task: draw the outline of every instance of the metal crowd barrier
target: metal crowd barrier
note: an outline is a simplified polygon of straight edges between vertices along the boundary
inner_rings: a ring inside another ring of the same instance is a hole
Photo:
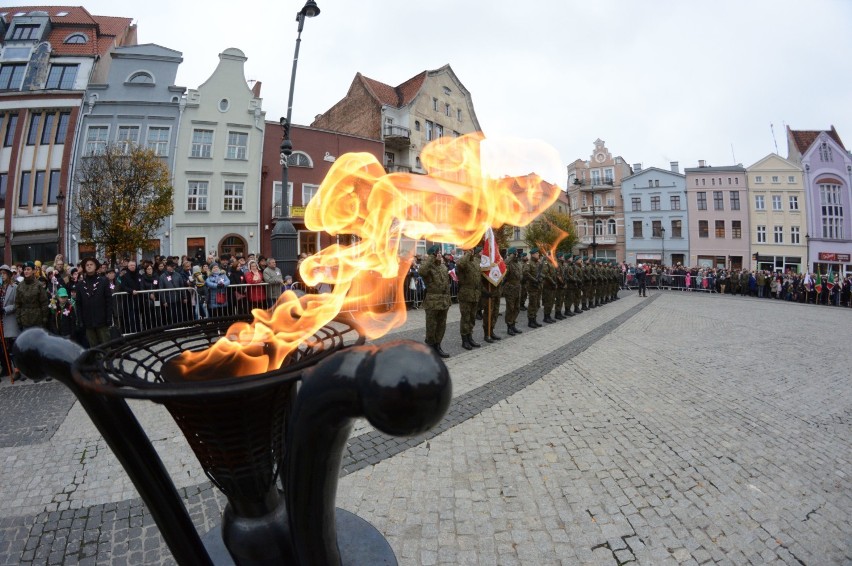
[[[687,279],[686,275],[658,274],[648,274],[646,277],[646,288],[651,289],[659,289],[683,291],[715,292],[718,285],[716,278],[700,276],[691,276]],[[634,274],[627,274],[625,281],[625,286],[629,289],[635,289],[639,287]]]

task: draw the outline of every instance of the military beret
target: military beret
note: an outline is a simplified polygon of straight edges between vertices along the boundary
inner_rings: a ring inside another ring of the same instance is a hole
[[[28,261],[23,264],[24,268],[28,267],[34,269],[35,267],[35,263],[32,261]]]
[[[522,257],[520,258],[526,258],[528,256],[527,252],[521,252],[520,256]]]
[[[433,255],[438,253],[441,249],[440,245],[436,244],[434,244],[427,249],[427,254],[429,255]]]
[[[482,252],[483,248],[481,246],[477,246],[473,249],[473,253],[475,254],[479,254]]]
[[[563,252],[557,252],[556,254],[556,258],[559,259],[563,258],[564,254]]]
[[[507,251],[508,256],[509,255],[518,253],[517,252],[517,248],[513,247],[509,247]]]
[[[537,253],[539,253],[539,249],[538,247],[534,247],[530,249],[530,255]]]

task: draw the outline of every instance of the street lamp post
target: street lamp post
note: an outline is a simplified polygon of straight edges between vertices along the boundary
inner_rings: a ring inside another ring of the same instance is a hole
[[[56,196],[57,206],[57,225],[58,233],[57,254],[62,254],[64,258],[68,257],[63,253],[63,231],[65,227],[64,218],[64,202],[66,198],[64,192],[60,191]]]
[[[593,212],[593,237],[591,246],[593,251],[592,257],[596,259],[596,251],[597,247],[596,236],[597,227],[596,220],[596,205],[593,194],[592,214]]]
[[[314,0],[308,0],[304,6],[297,14],[296,20],[298,24],[297,35],[291,77],[286,118],[280,120],[283,130],[283,140],[280,147],[280,163],[282,167],[282,217],[276,223],[272,236],[273,257],[280,263],[283,273],[294,275],[297,261],[297,232],[291,218],[289,203],[290,198],[289,179],[289,158],[293,151],[290,135],[294,89],[301,39],[301,32],[303,31],[305,19],[317,16],[321,12]]]
[[[666,229],[662,226],[660,230],[661,232],[661,269],[665,264],[665,251],[664,247],[665,239],[665,235]]]

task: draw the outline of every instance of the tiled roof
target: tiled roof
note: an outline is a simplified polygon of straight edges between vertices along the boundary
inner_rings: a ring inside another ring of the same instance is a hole
[[[24,6],[0,9],[0,13],[6,13],[5,20],[9,23],[15,14],[39,11],[48,13],[52,28],[46,39],[51,45],[55,55],[105,55],[116,43],[116,38],[123,39],[127,29],[132,25],[132,18],[107,16],[93,16],[84,7],[66,6]],[[89,38],[88,43],[70,44],[64,43],[65,39],[74,32],[80,32],[86,34]],[[61,13],[67,13],[60,17]]]
[[[807,150],[816,140],[820,133],[824,131],[839,144],[841,148],[845,149],[845,147],[833,125],[832,125],[830,130],[789,130],[795,144],[800,154],[804,154]]]
[[[366,87],[380,103],[396,107],[400,107],[410,103],[417,94],[422,86],[427,73],[424,71],[415,76],[396,87],[392,87],[386,84],[367,77],[358,73],[357,75]]]

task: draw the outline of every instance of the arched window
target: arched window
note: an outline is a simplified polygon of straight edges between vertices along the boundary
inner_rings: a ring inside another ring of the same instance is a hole
[[[83,44],[88,43],[88,38],[85,34],[81,33],[73,33],[67,37],[64,41],[65,44]]]
[[[595,223],[595,235],[598,236],[602,236],[603,234],[603,221],[601,220],[596,220]]]
[[[614,219],[610,219],[607,224],[607,234],[610,235],[616,235],[616,222]]]
[[[292,167],[302,167],[311,168],[313,167],[313,163],[311,159],[305,152],[294,151],[288,159],[288,165]]]
[[[145,71],[139,71],[134,73],[128,78],[127,82],[134,84],[154,84],[154,77],[149,73]]]

